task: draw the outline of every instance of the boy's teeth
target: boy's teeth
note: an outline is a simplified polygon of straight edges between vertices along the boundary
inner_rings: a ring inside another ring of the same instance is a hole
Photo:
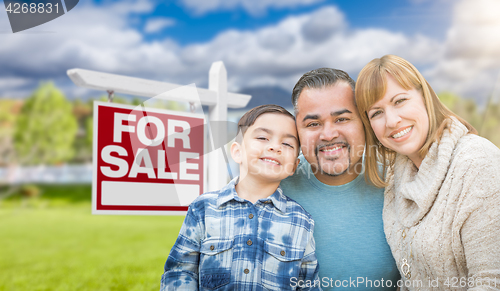
[[[279,163],[277,161],[268,159],[262,159],[265,161],[271,162],[276,164],[279,165]]]
[[[413,127],[408,127],[408,128],[398,133],[393,135],[392,137],[395,138],[399,138],[407,134],[412,128]]]

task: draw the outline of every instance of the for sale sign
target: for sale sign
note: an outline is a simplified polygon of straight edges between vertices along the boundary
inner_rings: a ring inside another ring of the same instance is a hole
[[[204,147],[204,120],[203,115],[176,112],[172,111],[99,102],[94,102],[93,162],[94,172],[93,184],[92,213],[98,214],[185,214],[189,204],[198,196],[203,193],[204,177],[203,151]]]

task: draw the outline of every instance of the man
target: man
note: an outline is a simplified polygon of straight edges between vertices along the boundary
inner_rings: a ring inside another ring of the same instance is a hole
[[[383,198],[383,190],[367,184],[363,175],[364,131],[354,100],[354,90],[355,82],[342,70],[322,68],[305,73],[295,85],[292,95],[297,127],[302,150],[301,161],[294,175],[282,181],[281,186],[285,193],[304,207],[312,216],[315,221],[316,252],[320,268],[319,274],[321,285],[324,290],[395,290],[400,276],[384,234],[382,220]]]

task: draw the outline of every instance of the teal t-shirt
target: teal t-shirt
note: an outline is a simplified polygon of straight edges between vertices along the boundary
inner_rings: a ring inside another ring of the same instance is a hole
[[[320,283],[324,290],[396,290],[400,275],[385,236],[383,228],[382,215],[384,190],[367,184],[362,173],[356,179],[344,185],[338,186],[332,186],[322,183],[315,177],[307,160],[301,155],[301,161],[294,175],[281,182],[283,193],[303,206],[312,216],[315,222],[314,235],[319,268]]]

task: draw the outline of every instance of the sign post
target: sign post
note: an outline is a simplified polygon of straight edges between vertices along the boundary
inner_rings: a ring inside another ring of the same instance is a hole
[[[217,93],[216,98],[216,105],[209,107],[209,121],[227,121],[227,72],[222,62],[212,64],[209,74],[209,89]],[[227,163],[222,150],[218,150],[211,153],[210,167],[209,186],[208,191],[214,191],[223,187],[227,182]],[[210,148],[215,148],[215,141],[227,141],[227,126],[223,128],[220,126],[214,126],[210,128],[212,140],[211,139],[212,147]]]

